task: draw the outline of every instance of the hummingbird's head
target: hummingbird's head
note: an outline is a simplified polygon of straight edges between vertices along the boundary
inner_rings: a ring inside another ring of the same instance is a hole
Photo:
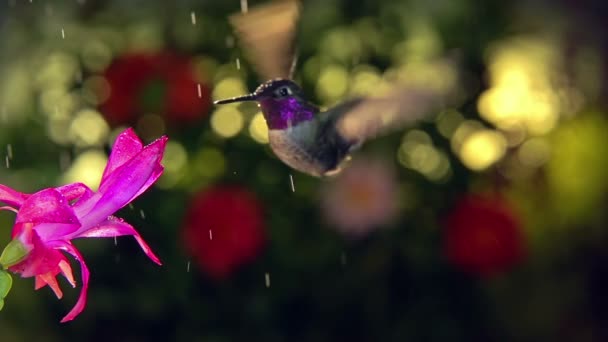
[[[286,79],[274,79],[263,83],[252,93],[227,99],[215,101],[214,104],[222,104],[247,101],[258,101],[268,125],[270,129],[282,129],[296,125],[300,122],[312,119],[313,115],[317,110],[315,107],[307,103],[304,99],[304,95],[300,87],[293,81]]]
[[[293,81],[286,79],[279,79],[281,78],[267,81],[261,84],[254,92],[249,94],[221,100],[215,101],[214,104],[222,104],[247,101],[256,101],[261,103],[266,100],[274,100],[276,103],[290,97],[295,97],[299,99],[303,99],[303,94],[301,88]]]

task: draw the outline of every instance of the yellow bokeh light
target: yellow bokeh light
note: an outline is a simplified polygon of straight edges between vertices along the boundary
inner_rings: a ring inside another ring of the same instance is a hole
[[[111,90],[109,84],[105,78],[100,76],[91,76],[86,79],[83,83],[83,97],[88,100],[91,104],[95,105],[103,103],[107,100],[110,95]]]
[[[180,143],[170,139],[167,143],[163,157],[162,163],[165,167],[165,171],[157,183],[160,188],[167,189],[176,185],[185,174],[185,169],[187,165],[188,157],[186,149]]]
[[[252,138],[257,142],[263,144],[268,144],[268,127],[262,113],[258,111],[254,116],[251,121],[249,127],[249,132]]]
[[[15,63],[6,67],[1,69],[3,81],[0,87],[0,100],[3,123],[15,123],[24,121],[27,117],[26,113],[30,112],[31,102],[31,97],[33,93],[29,67],[26,63]]]
[[[355,31],[345,27],[339,27],[332,30],[322,37],[320,44],[320,49],[323,54],[330,56],[335,59],[344,62],[350,61],[361,56],[362,50],[362,43]]]
[[[160,22],[152,20],[142,21],[136,22],[128,27],[125,33],[128,40],[129,49],[136,51],[155,51],[160,50],[164,43],[163,36],[164,32]]]
[[[327,102],[331,102],[337,100],[345,94],[348,86],[348,73],[344,67],[337,65],[330,65],[323,68],[320,73],[316,87],[316,91],[320,98]]]
[[[225,171],[226,163],[224,156],[220,151],[214,148],[202,148],[193,156],[192,169],[191,167],[192,176],[198,178],[206,178],[211,179],[220,176]]]
[[[84,147],[102,145],[109,133],[109,127],[99,112],[92,109],[83,109],[77,113],[69,128],[69,135],[74,144],[79,147]]]
[[[506,140],[503,135],[496,131],[485,129],[483,130],[477,130],[466,137],[462,143],[458,152],[463,164],[472,170],[479,171],[486,169],[501,159],[504,155],[506,151]]]
[[[213,130],[216,133],[220,136],[226,138],[232,137],[238,134],[242,130],[244,123],[243,114],[239,111],[237,107],[233,106],[221,106],[212,114],[210,122]]]
[[[47,56],[42,66],[35,76],[37,85],[42,89],[51,88],[57,86],[68,85],[73,82],[76,73],[80,72],[77,59],[73,55],[63,52],[55,52]]]
[[[112,59],[112,52],[109,46],[102,41],[97,39],[93,39],[85,42],[82,49],[82,61],[85,67],[92,71],[102,71],[108,66]]]
[[[515,39],[495,46],[490,52],[490,59],[489,66],[491,87],[480,96],[477,106],[482,117],[498,127],[505,130],[522,129],[532,135],[542,135],[547,133],[555,127],[560,116],[573,94],[567,90],[556,81],[560,70],[556,67],[558,60],[556,49],[551,42],[538,39]]]
[[[447,110],[442,112],[438,115],[436,119],[436,123],[437,129],[442,136],[446,138],[450,138],[454,133],[462,121],[464,121],[464,118],[462,114],[455,110]]]
[[[355,95],[371,95],[376,94],[382,90],[379,88],[385,87],[384,82],[380,73],[375,67],[367,65],[359,66],[353,70],[351,79],[349,87],[350,87],[349,92]]]
[[[522,165],[530,167],[538,167],[546,163],[550,156],[550,145],[545,139],[541,138],[532,138],[527,141],[520,146],[517,156]]]
[[[453,151],[457,153],[460,149],[462,145],[466,138],[476,131],[484,129],[484,126],[479,121],[473,120],[465,120],[460,123],[452,135],[451,140],[451,146]]]
[[[397,160],[405,167],[419,172],[431,181],[437,182],[446,180],[449,175],[451,170],[449,161],[446,154],[433,146],[431,138],[426,132],[419,130],[412,130],[405,135],[397,153]]]
[[[79,155],[67,171],[62,175],[61,182],[64,184],[68,183],[81,182],[88,186],[93,190],[97,189],[104,169],[107,162],[107,156],[102,150],[90,150]]]
[[[245,85],[242,79],[237,77],[226,77],[220,81],[216,84],[213,90],[212,96],[213,100],[218,100],[238,96],[248,93]]]

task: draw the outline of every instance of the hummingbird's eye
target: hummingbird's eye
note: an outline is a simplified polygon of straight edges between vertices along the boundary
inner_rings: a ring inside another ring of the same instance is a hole
[[[287,87],[280,87],[282,88],[278,88],[275,92],[275,95],[278,97],[284,97],[290,95],[291,95],[291,90]]]

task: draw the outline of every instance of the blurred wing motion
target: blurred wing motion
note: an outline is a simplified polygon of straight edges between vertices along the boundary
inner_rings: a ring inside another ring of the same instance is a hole
[[[295,0],[278,0],[269,4],[257,7],[247,12],[234,15],[230,17],[230,21],[234,28],[238,39],[249,61],[255,68],[262,81],[266,81],[275,78],[290,78],[295,60],[295,54],[294,41],[300,8],[299,2]]]
[[[402,128],[417,121],[434,115],[448,104],[452,95],[453,84],[441,87],[419,84],[409,84],[401,85],[397,84],[385,96],[354,98],[330,110],[331,120],[335,123],[336,131],[348,141],[356,141],[361,142]]]

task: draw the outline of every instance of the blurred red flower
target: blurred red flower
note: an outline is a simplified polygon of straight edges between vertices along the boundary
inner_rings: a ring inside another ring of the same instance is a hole
[[[187,211],[183,228],[184,243],[187,251],[192,256],[199,267],[211,277],[219,280],[227,277],[240,266],[252,260],[260,253],[265,240],[263,226],[263,210],[255,195],[246,189],[236,186],[219,186],[207,190],[196,195]]]
[[[105,71],[103,75],[109,86],[109,94],[101,106],[102,111],[111,125],[133,124],[140,115],[148,113],[163,115],[168,122],[188,123],[198,119],[207,113],[211,106],[210,88],[207,84],[198,82],[191,57],[165,52],[153,54],[128,54],[115,59]]]
[[[524,238],[521,225],[518,218],[510,206],[505,200],[498,196],[466,195],[457,202],[445,220],[444,241],[444,246],[447,257],[450,262],[467,272],[484,276],[490,276],[507,270],[522,260],[525,254]]]

